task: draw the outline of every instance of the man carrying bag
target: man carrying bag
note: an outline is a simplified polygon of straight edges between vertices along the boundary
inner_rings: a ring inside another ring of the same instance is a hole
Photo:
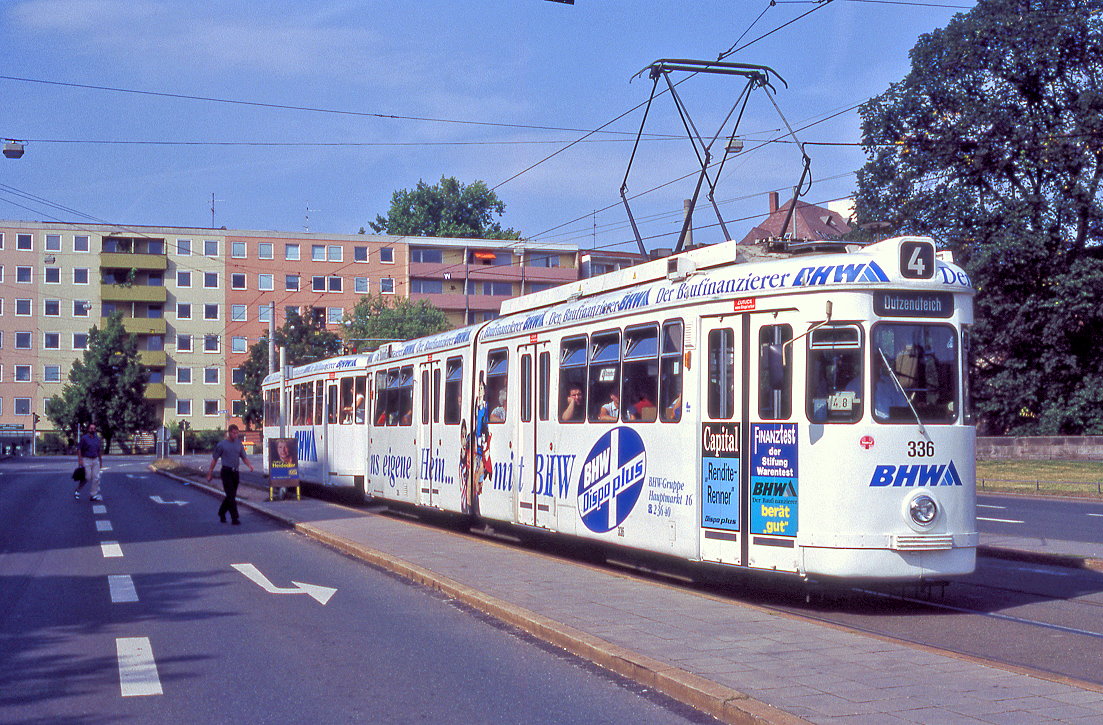
[[[85,432],[78,444],[78,468],[72,473],[77,485],[73,495],[78,500],[82,497],[80,491],[86,482],[91,482],[90,495],[90,501],[102,501],[99,491],[102,466],[102,441],[97,434],[97,426],[93,423],[89,423]]]

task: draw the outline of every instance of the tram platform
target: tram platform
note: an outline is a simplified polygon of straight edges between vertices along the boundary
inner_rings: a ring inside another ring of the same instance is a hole
[[[243,472],[239,498],[243,506],[276,519],[309,536],[374,565],[441,592],[531,634],[725,721],[735,723],[834,723],[882,725],[890,723],[1103,723],[1103,688],[1084,687],[1059,677],[1044,679],[1033,674],[795,618],[761,608],[587,564],[458,533],[395,516],[311,498],[268,501],[262,477]],[[1001,540],[984,544],[1011,554],[1029,555],[1033,542]],[[189,483],[219,496],[220,489],[193,478]]]

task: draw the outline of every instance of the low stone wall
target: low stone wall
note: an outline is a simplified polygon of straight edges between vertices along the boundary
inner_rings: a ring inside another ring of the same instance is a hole
[[[1103,460],[1103,436],[1039,436],[1035,437],[977,437],[977,458],[988,460],[1012,459],[1061,460],[1077,459],[1082,460]]]

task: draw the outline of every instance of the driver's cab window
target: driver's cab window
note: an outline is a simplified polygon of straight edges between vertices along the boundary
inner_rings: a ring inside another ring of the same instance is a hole
[[[808,419],[814,423],[852,423],[859,420],[863,413],[863,380],[862,351],[863,345],[861,328],[853,325],[833,325],[813,330],[809,336],[808,363]]]

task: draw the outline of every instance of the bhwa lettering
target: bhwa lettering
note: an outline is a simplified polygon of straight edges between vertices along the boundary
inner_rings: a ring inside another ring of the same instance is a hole
[[[947,464],[939,465],[876,465],[868,487],[926,487],[949,486],[964,486],[953,460]]]

